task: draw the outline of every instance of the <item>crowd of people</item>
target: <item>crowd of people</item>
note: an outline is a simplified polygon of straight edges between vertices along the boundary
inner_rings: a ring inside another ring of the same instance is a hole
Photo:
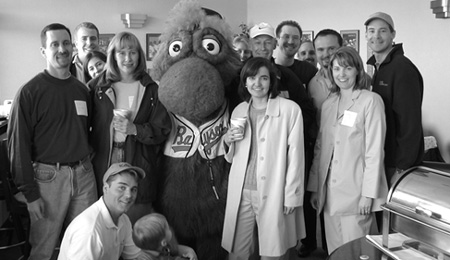
[[[322,29],[313,40],[302,41],[302,28],[296,21],[283,21],[275,28],[264,22],[258,23],[234,39],[233,44],[243,63],[229,104],[234,104],[230,120],[243,119],[241,126],[231,123],[223,137],[225,158],[231,165],[222,241],[222,247],[229,252],[229,259],[249,259],[257,255],[264,259],[288,259],[289,249],[298,246],[298,257],[306,257],[317,248],[316,221],[319,216],[323,232],[321,244],[329,254],[346,242],[380,230],[380,205],[385,201],[388,189],[406,169],[421,163],[424,151],[421,111],[423,92],[423,79],[417,68],[403,53],[402,44],[394,44],[396,31],[391,16],[378,11],[365,20],[367,42],[374,55],[366,62],[376,70],[371,78],[365,71],[363,61],[355,49],[343,46],[342,36],[333,29]],[[50,259],[61,242],[58,259],[160,259],[167,255],[176,255],[191,259],[198,259],[192,248],[178,244],[171,228],[164,216],[155,212],[158,155],[171,130],[171,122],[168,112],[158,99],[158,85],[147,73],[146,58],[138,38],[130,32],[121,32],[115,35],[104,54],[99,49],[99,29],[91,22],[84,22],[75,28],[73,36],[77,54],[73,56],[72,33],[66,26],[56,23],[46,26],[41,33],[41,52],[47,63],[46,69],[20,87],[13,103],[8,130],[9,156],[17,190],[15,197],[27,205],[30,216],[30,259]],[[272,56],[278,45],[278,56]]]

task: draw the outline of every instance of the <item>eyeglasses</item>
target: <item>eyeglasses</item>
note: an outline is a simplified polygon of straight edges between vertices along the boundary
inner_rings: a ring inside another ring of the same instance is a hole
[[[299,42],[301,40],[300,36],[296,35],[283,34],[285,35],[281,35],[280,38],[281,39],[287,41],[289,41],[291,39],[294,41]]]

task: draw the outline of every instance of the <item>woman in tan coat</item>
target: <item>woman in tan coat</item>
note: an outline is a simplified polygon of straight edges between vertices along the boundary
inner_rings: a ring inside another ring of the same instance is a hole
[[[368,234],[374,217],[372,212],[381,210],[380,205],[385,202],[387,194],[387,184],[384,172],[384,143],[386,127],[383,101],[379,95],[368,90],[370,86],[370,82],[365,73],[362,61],[357,52],[349,47],[341,47],[331,58],[329,72],[332,77],[332,94],[322,105],[320,128],[315,148],[314,158],[307,189],[312,192],[311,202],[317,213],[324,212],[325,230],[327,246],[330,253],[345,243]]]
[[[298,240],[304,237],[303,202],[304,159],[303,136],[303,123],[301,110],[298,105],[291,101],[277,96],[277,81],[275,71],[269,60],[262,58],[250,58],[241,72],[239,91],[245,101],[236,107],[232,114],[232,120],[236,118],[246,118],[245,127],[231,127],[225,135],[225,142],[228,148],[225,158],[232,163],[229,177],[227,202],[226,209],[222,245],[229,253],[229,259],[249,259],[255,242],[253,237],[255,225],[258,231],[259,254],[262,259],[282,259],[288,249],[295,246]]]

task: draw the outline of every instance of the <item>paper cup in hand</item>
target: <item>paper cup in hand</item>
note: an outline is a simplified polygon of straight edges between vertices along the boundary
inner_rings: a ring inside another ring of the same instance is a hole
[[[119,116],[129,119],[129,118],[131,115],[131,111],[126,109],[114,109],[113,112],[115,116]]]
[[[230,120],[231,126],[234,127],[242,128],[242,132],[244,132],[246,123],[246,118],[233,118],[231,119]]]

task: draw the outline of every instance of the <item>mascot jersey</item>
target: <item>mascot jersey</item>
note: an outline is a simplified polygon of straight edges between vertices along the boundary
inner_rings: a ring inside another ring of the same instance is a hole
[[[176,158],[187,158],[193,156],[197,150],[204,159],[213,159],[219,156],[224,155],[224,151],[222,139],[228,128],[229,117],[228,106],[226,102],[225,102],[221,109],[219,116],[203,124],[199,128],[186,119],[184,117],[170,113],[172,121],[172,131],[166,142],[164,150],[164,155]]]

